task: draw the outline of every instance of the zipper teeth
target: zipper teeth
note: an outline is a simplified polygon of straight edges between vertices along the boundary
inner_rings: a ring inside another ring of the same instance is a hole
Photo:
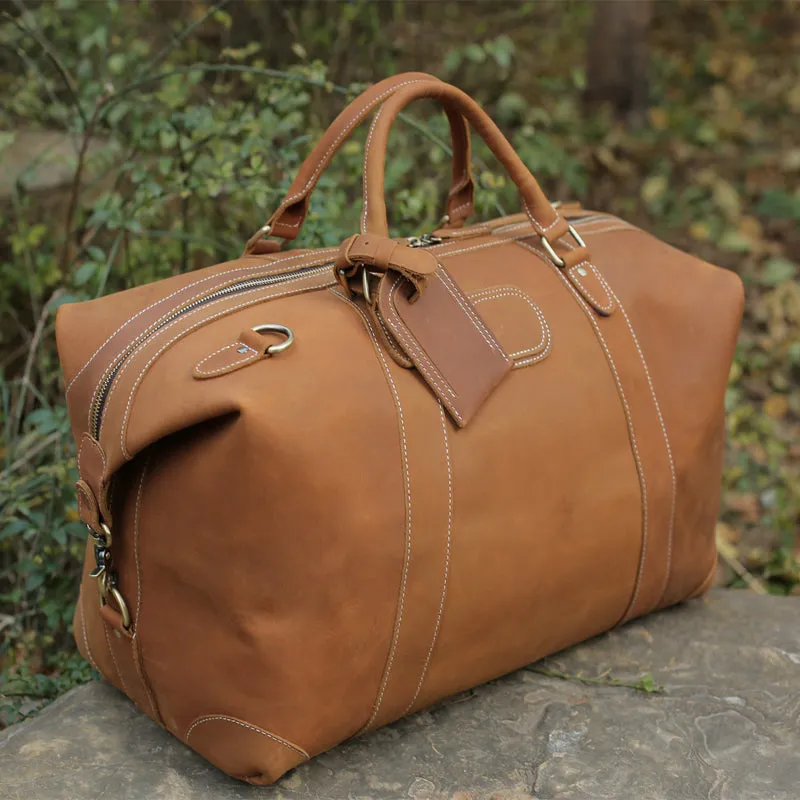
[[[283,282],[299,276],[309,276],[325,272],[333,266],[332,261],[322,265],[300,268],[293,271],[253,278],[230,285],[193,301],[165,317],[140,340],[134,340],[120,356],[116,365],[96,389],[93,397],[90,421],[91,434],[96,439],[99,435],[99,430],[105,403],[109,390],[123,362],[137,348],[160,330],[181,316],[192,311],[201,306],[218,299],[249,290]]]
[[[608,219],[612,215],[599,213],[576,219],[570,223],[573,227],[578,226],[578,227],[587,222],[595,221],[601,219]],[[524,220],[519,222],[506,224],[490,230],[488,233],[493,234],[525,224],[526,220]]]
[[[104,403],[112,383],[125,359],[141,344],[164,327],[182,315],[188,313],[205,304],[226,296],[273,284],[279,283],[300,275],[310,275],[324,272],[332,267],[332,262],[322,265],[302,268],[289,272],[254,278],[230,285],[211,294],[197,299],[162,319],[157,326],[148,332],[141,341],[134,341],[120,357],[117,366],[111,371],[97,388],[93,397],[90,424],[93,437],[98,437]],[[437,247],[451,244],[458,239],[467,237],[458,237],[442,240],[424,233],[421,237],[409,237],[410,247]],[[522,222],[515,222],[488,229],[487,234],[491,235],[520,226]],[[580,218],[571,223],[574,226],[599,219],[608,218],[608,214],[595,214]]]

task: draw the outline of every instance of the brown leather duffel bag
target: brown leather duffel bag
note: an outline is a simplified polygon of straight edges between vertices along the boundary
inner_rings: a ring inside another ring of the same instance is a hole
[[[574,208],[556,210],[487,114],[463,92],[418,72],[385,81],[362,95],[339,117],[303,166],[287,198],[240,259],[59,310],[57,332],[72,425],[79,448],[79,508],[91,532],[74,632],[82,654],[142,710],[223,770],[244,780],[263,784],[342,740],[381,725],[638,616],[703,593],[712,581],[723,439],[723,397],[744,299],[738,277],[684,254],[619,219]],[[439,100],[450,119],[455,156],[447,226],[419,239],[389,239],[382,177],[389,130],[400,109],[422,96]],[[334,249],[280,251],[275,238],[294,239],[307,213],[309,193],[338,146],[369,111],[379,106],[365,146],[362,230]],[[519,190],[521,214],[464,227],[473,199],[466,120],[486,140]]]

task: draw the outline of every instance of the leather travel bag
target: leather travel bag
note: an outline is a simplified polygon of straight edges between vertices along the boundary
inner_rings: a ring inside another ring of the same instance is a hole
[[[407,73],[372,86],[342,113],[310,154],[281,206],[236,260],[59,310],[56,329],[71,422],[79,449],[78,509],[90,532],[74,630],[82,655],[144,712],[225,772],[252,783],[269,783],[321,751],[641,615],[702,594],[712,582],[724,436],[724,394],[742,310],[743,288],[737,276],[679,251],[617,217],[551,204],[502,133],[469,95],[424,73]],[[390,239],[383,189],[388,133],[400,110],[419,97],[442,105],[452,128],[453,174],[444,226],[429,235]],[[362,227],[337,247],[281,250],[301,229],[315,183],[348,133],[375,111],[365,146]],[[518,190],[520,214],[465,226],[474,205],[467,122],[486,141]]]

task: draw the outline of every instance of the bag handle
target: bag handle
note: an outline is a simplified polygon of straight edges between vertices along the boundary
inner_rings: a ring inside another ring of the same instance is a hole
[[[345,140],[373,109],[393,93],[409,86],[430,82],[441,82],[434,76],[420,72],[407,72],[382,80],[363,92],[338,115],[300,167],[283,201],[267,222],[248,242],[245,248],[245,254],[253,252],[258,241],[267,235],[289,240],[297,236],[308,212],[310,197],[321,175]],[[474,183],[471,175],[469,126],[460,114],[448,108],[446,112],[450,126],[453,152],[452,182],[447,201],[447,227],[459,227],[473,211]]]
[[[494,122],[469,95],[447,83],[427,81],[408,85],[397,89],[384,103],[374,118],[365,150],[364,203],[362,214],[362,232],[383,237],[389,237],[385,201],[385,163],[389,132],[394,121],[403,108],[416,99],[431,98],[439,101],[450,114],[458,113],[471,123],[476,133],[481,136],[505,168],[509,176],[519,189],[524,209],[540,237],[543,246],[554,263],[560,267],[571,267],[590,258],[588,250],[576,232],[550,203],[538,183]],[[557,253],[553,245],[568,232],[572,235],[578,247]]]

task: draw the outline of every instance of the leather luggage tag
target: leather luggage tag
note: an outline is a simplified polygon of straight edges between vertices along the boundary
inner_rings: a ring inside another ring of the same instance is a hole
[[[441,263],[427,278],[424,290],[416,296],[414,284],[390,269],[381,281],[377,302],[377,311],[399,345],[446,408],[459,427],[465,426],[513,366],[513,360],[507,357],[493,335],[466,296],[459,288]]]

